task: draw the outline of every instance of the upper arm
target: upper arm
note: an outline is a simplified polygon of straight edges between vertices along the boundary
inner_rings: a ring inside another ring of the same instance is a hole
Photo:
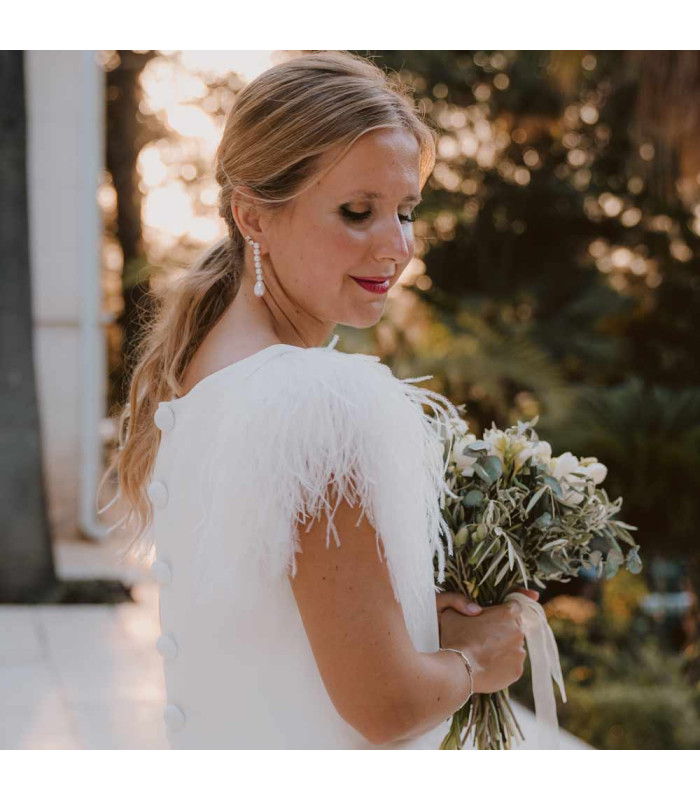
[[[299,526],[299,541],[301,549],[296,558],[296,576],[288,576],[319,671],[330,698],[339,714],[353,727],[375,744],[390,741],[409,727],[411,710],[400,678],[416,655],[405,624],[402,610],[393,593],[384,551],[380,562],[374,529],[365,516],[359,524],[360,508],[343,499],[332,516],[339,533],[340,547],[331,539],[326,548],[327,516],[323,515],[308,528]]]

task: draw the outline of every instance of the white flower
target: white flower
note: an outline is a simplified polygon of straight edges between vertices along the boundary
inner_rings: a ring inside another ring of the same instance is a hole
[[[466,435],[456,438],[453,445],[452,457],[456,466],[461,472],[462,476],[469,477],[474,474],[473,465],[479,458],[463,454],[463,450],[470,444],[476,441],[476,436],[470,433]]]
[[[572,472],[580,471],[579,460],[570,452],[568,451],[550,460],[550,465],[552,469],[552,475],[555,479],[560,480],[564,478]]]
[[[513,438],[511,446],[511,452],[515,457],[515,472],[519,471],[530,458],[532,464],[547,464],[551,456],[551,446],[545,441],[533,441],[527,439],[523,436]]]
[[[482,438],[490,446],[487,455],[498,457],[503,465],[505,461],[505,453],[508,446],[508,437],[503,431],[493,428],[485,431]]]
[[[534,455],[535,449],[532,444],[525,444],[520,449],[515,451],[514,472],[518,472],[530,457]]]
[[[589,474],[593,479],[596,485],[602,483],[605,479],[607,475],[607,467],[603,464],[598,462],[592,464],[586,468],[588,476]]]
[[[551,458],[552,450],[550,444],[545,441],[539,441],[534,445],[533,463],[547,464]]]

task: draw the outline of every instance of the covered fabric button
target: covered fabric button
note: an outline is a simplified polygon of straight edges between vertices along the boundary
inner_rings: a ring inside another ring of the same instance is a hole
[[[185,715],[178,705],[170,704],[164,708],[163,717],[167,725],[173,730],[181,730],[185,724]]]
[[[169,565],[164,560],[155,560],[151,566],[151,572],[158,582],[162,585],[167,585],[171,583],[172,579],[172,572]]]
[[[177,644],[173,638],[167,635],[161,635],[156,642],[156,648],[161,655],[166,659],[172,659],[176,657],[178,652],[178,648]]]
[[[156,507],[163,508],[167,505],[168,499],[168,491],[166,485],[160,481],[154,481],[149,486],[147,492],[149,497]]]
[[[153,418],[156,425],[161,431],[168,431],[172,430],[175,424],[175,416],[172,407],[165,401],[159,403],[158,408],[155,413]]]

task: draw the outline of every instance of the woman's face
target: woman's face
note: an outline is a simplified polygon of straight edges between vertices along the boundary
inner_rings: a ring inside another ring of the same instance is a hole
[[[375,130],[361,136],[341,159],[316,182],[281,211],[261,219],[267,253],[263,257],[263,275],[271,262],[279,283],[301,314],[319,322],[363,328],[375,325],[383,313],[387,294],[363,288],[354,278],[387,279],[389,287],[394,285],[414,254],[413,211],[420,200],[419,144],[408,130],[388,128]],[[337,153],[325,154],[328,164]]]

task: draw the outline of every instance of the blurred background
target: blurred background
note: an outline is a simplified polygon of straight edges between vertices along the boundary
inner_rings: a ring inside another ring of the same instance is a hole
[[[607,580],[585,574],[540,596],[558,641],[569,701],[556,700],[566,748],[697,749],[700,745],[700,552],[697,533],[700,511],[700,51],[355,51],[400,74],[439,137],[437,163],[417,213],[415,258],[389,294],[385,316],[373,330],[337,329],[339,350],[376,353],[400,376],[433,374],[427,385],[465,405],[472,433],[540,416],[536,432],[559,452],[596,457],[609,468],[605,487],[611,499],[624,496],[620,518],[633,525],[645,568]],[[3,283],[0,299],[0,496],[5,507],[0,532],[0,748],[165,748],[156,587],[144,567],[116,555],[127,537],[96,514],[97,486],[117,437],[115,418],[125,399],[134,344],[150,310],[150,290],[172,279],[227,230],[217,215],[217,187],[211,167],[225,118],[239,90],[265,68],[306,51],[0,51],[0,231]],[[512,689],[529,724],[533,707],[528,673]]]

